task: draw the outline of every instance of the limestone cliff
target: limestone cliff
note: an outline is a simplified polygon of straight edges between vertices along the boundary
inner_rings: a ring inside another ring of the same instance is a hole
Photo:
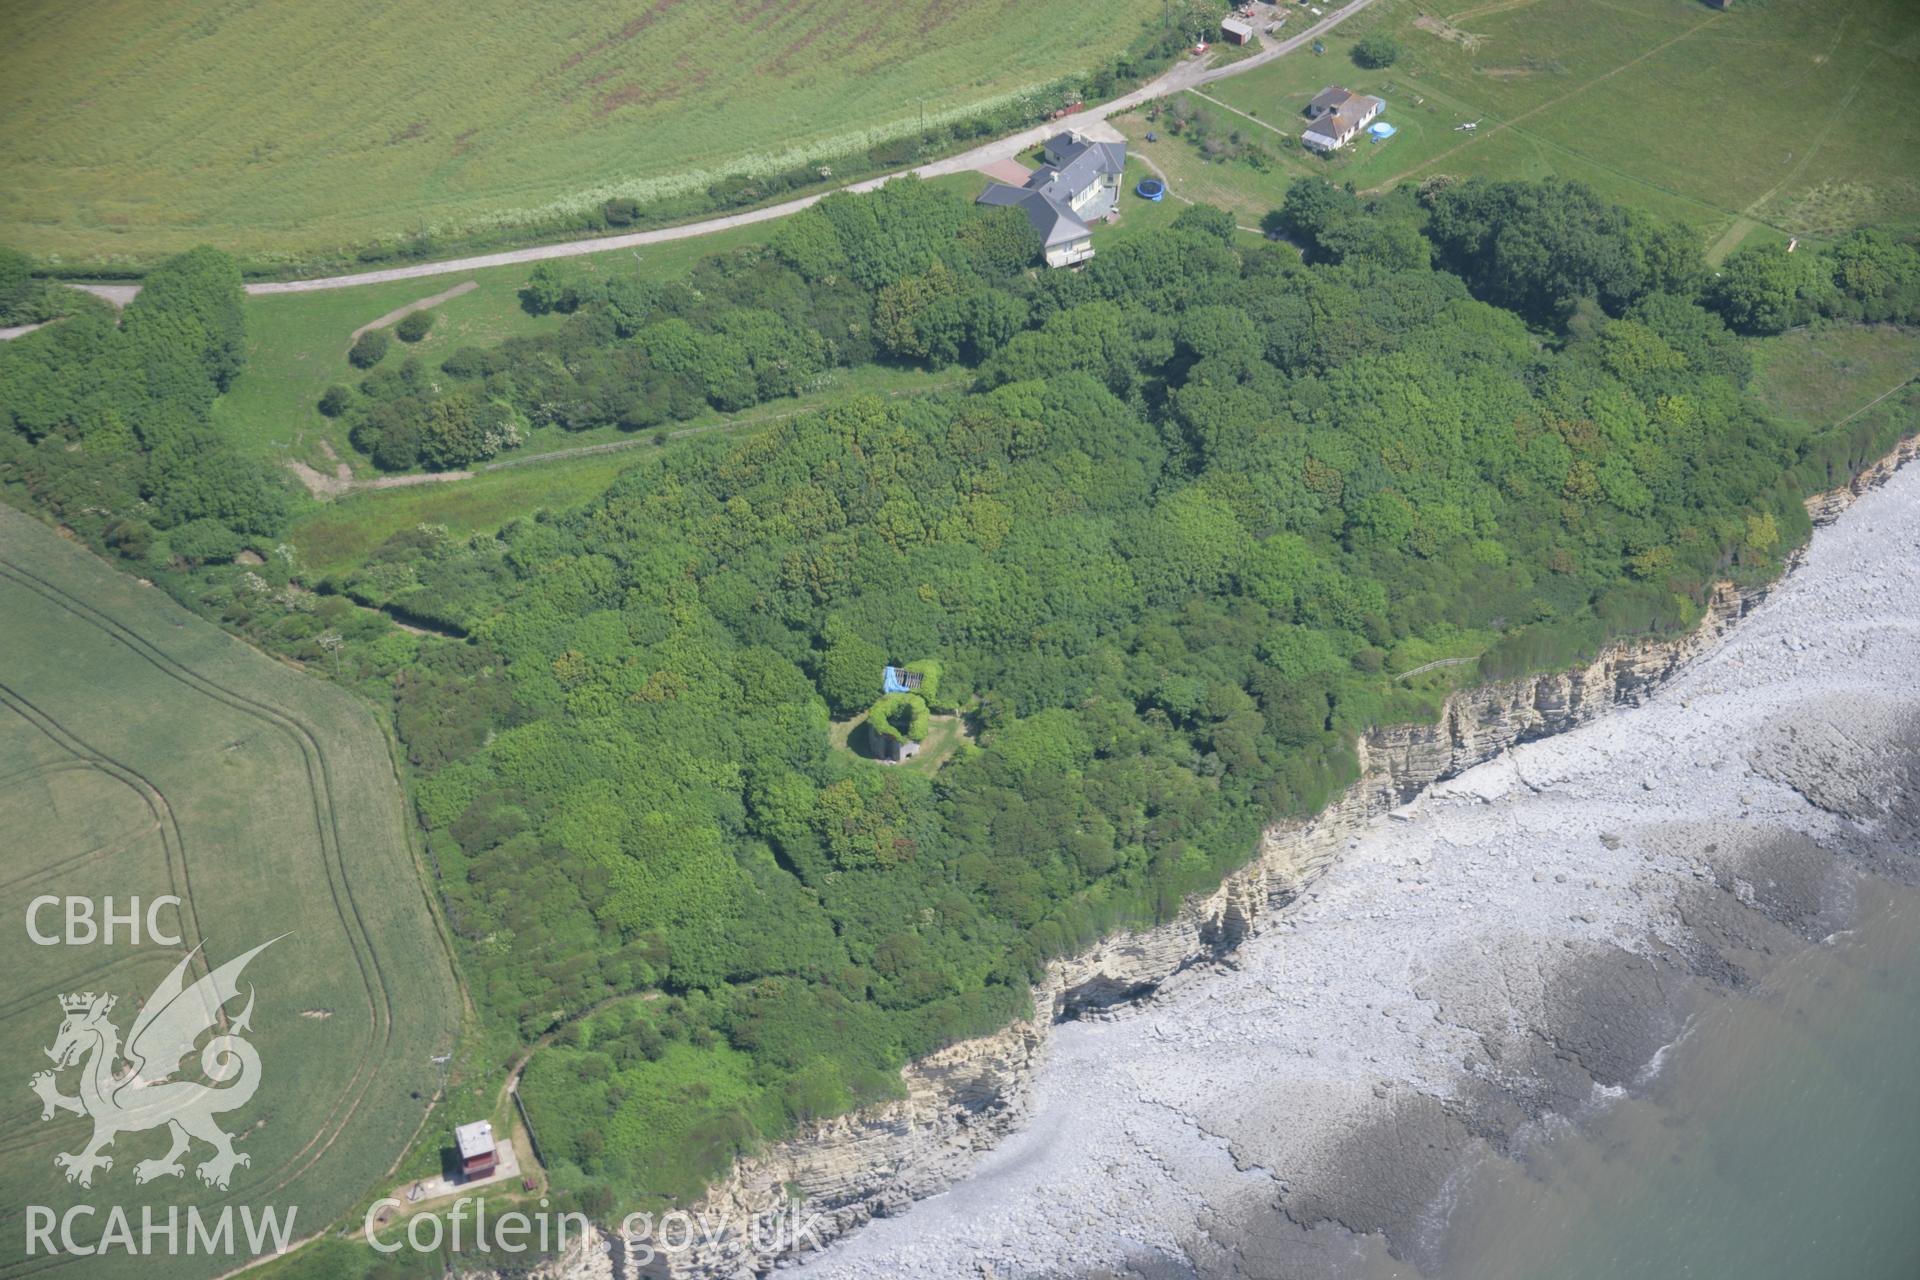
[[[1832,522],[1863,493],[1883,483],[1899,468],[1920,457],[1920,436],[1913,436],[1901,441],[1890,453],[1866,468],[1847,486],[1811,497],[1805,504],[1816,526]]]
[[[1683,637],[1616,642],[1585,667],[1459,690],[1448,698],[1436,723],[1390,726],[1370,731],[1359,745],[1362,776],[1312,819],[1278,824],[1265,832],[1252,859],[1210,894],[1188,899],[1174,920],[1150,929],[1110,937],[1080,955],[1056,961],[1033,994],[1037,1018],[943,1050],[904,1069],[905,1099],[836,1118],[738,1163],[701,1207],[704,1240],[667,1260],[672,1276],[739,1276],[769,1272],[782,1255],[755,1246],[752,1224],[800,1208],[800,1220],[815,1223],[802,1248],[809,1249],[945,1188],[969,1169],[978,1155],[1023,1122],[1032,1070],[1052,1024],[1143,997],[1192,970],[1220,960],[1312,883],[1361,827],[1412,801],[1426,787],[1493,758],[1514,745],[1583,724],[1615,705],[1637,703],[1690,658],[1711,645],[1764,597],[1767,587],[1746,590],[1718,585],[1698,626]],[[1807,500],[1815,524],[1829,523],[1859,495],[1920,454],[1920,441],[1908,440],[1849,487]]]
[[[625,1255],[620,1246],[596,1227],[574,1238],[565,1250],[529,1263],[514,1260],[498,1268],[482,1268],[458,1272],[460,1280],[624,1280],[635,1271],[625,1264]]]

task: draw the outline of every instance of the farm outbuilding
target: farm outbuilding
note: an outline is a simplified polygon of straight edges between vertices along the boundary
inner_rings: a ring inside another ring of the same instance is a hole
[[[883,667],[881,698],[868,710],[865,728],[870,749],[879,763],[902,764],[918,754],[930,728],[929,700],[937,699],[943,666],[936,659],[924,659],[904,665],[891,663]]]
[[[1251,25],[1242,19],[1230,16],[1222,20],[1220,27],[1224,39],[1235,45],[1243,45],[1249,43],[1253,38],[1254,33]]]
[[[890,691],[880,698],[868,712],[866,723],[869,745],[876,759],[881,763],[898,764],[911,759],[918,754],[930,728],[929,708],[918,694]]]
[[[889,732],[878,723],[870,722],[868,727],[870,747],[879,761],[888,764],[903,764],[919,754],[923,743],[901,735]]]

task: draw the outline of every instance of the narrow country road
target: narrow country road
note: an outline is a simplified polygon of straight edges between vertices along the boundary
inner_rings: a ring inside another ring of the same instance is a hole
[[[250,295],[303,293],[422,278],[634,248],[692,238],[790,216],[810,207],[832,192],[823,192],[770,206],[681,225],[346,275],[293,281],[248,283],[245,288]],[[1244,59],[1209,70],[1202,61],[1184,60],[1146,85],[1106,103],[1090,106],[1072,118],[1075,125],[1124,113],[1151,100],[1238,75],[1268,63],[1308,43],[1372,4],[1374,0],[1352,0],[1311,26]],[[969,172],[994,161],[1012,158],[1037,145],[1063,126],[1052,121],[943,159],[842,187],[840,191],[865,192],[908,174],[926,178]],[[122,306],[138,292],[137,284],[76,285]]]

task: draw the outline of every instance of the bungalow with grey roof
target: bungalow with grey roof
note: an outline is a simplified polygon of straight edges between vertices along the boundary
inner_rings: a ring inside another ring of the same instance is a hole
[[[1384,101],[1377,97],[1355,93],[1343,87],[1330,86],[1325,88],[1308,103],[1306,113],[1311,122],[1301,135],[1302,144],[1315,151],[1332,151],[1342,147],[1370,123],[1386,107]]]
[[[1093,256],[1091,224],[1111,214],[1117,205],[1125,156],[1125,144],[1089,141],[1075,132],[1064,132],[1048,139],[1042,146],[1043,166],[1035,171],[1021,187],[995,181],[978,196],[978,204],[1022,208],[1041,240],[1046,263],[1053,267],[1076,264]]]

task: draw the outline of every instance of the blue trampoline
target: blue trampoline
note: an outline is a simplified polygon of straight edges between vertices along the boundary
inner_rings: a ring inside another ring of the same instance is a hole
[[[1156,178],[1144,178],[1136,185],[1136,194],[1151,201],[1157,202],[1161,201],[1165,193],[1165,187],[1163,182]]]

